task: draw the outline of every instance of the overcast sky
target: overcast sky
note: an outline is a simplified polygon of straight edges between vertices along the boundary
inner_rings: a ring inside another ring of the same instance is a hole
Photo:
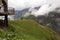
[[[9,7],[14,7],[16,9],[21,9],[29,7],[33,7],[46,4],[51,4],[60,5],[60,0],[8,0],[8,3]]]
[[[17,9],[21,9],[25,8],[38,6],[46,3],[46,1],[42,0],[8,0],[8,3],[9,7],[13,7]]]
[[[60,7],[60,0],[8,0],[8,6],[11,7],[15,8],[17,10],[21,10],[22,9],[31,7],[32,8],[37,6],[41,6],[41,8],[35,13],[33,14],[36,15],[42,15],[49,12],[50,11],[54,10],[56,7]],[[51,6],[48,5],[51,4]]]

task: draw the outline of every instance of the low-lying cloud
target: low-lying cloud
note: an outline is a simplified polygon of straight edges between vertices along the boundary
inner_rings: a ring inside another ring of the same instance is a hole
[[[32,13],[36,16],[41,15],[48,14],[48,12],[56,10],[54,9],[58,7],[55,5],[45,4],[44,6],[43,4],[39,10],[36,11],[38,12]],[[54,6],[54,7],[53,8],[53,6]]]
[[[35,16],[47,14],[48,12],[53,11],[56,9],[54,8],[60,7],[60,0],[8,0],[8,5],[9,7],[13,7],[17,10],[21,10],[25,8],[33,8],[38,6],[42,6],[38,9],[40,10],[34,10],[36,9],[32,10],[32,13],[31,14],[35,15]]]

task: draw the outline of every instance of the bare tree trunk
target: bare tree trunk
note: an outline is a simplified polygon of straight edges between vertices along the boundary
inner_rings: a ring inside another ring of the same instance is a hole
[[[4,26],[8,26],[8,13],[7,15],[8,11],[7,3],[4,1],[6,0],[1,0],[3,4],[4,8],[5,16],[5,23],[6,25]]]

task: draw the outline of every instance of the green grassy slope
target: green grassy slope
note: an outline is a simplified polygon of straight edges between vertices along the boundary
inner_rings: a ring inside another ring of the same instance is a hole
[[[57,40],[55,36],[55,35],[45,28],[43,27],[45,26],[40,25],[34,21],[30,20],[16,20],[14,21],[10,21],[9,23],[9,27],[6,32],[5,30],[4,30],[0,28],[0,40],[4,40],[2,39],[9,40]]]

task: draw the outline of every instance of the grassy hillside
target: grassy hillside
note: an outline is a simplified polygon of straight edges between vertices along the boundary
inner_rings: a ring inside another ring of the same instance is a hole
[[[40,25],[34,21],[30,20],[17,20],[13,21],[10,21],[9,24],[9,28],[6,30],[4,30],[0,28],[0,40],[57,40],[54,34],[45,28],[43,27],[45,26]]]

